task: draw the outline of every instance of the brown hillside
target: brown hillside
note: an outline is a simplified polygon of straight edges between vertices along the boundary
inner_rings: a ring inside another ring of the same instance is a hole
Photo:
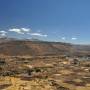
[[[56,42],[51,42],[37,41],[28,41],[22,40],[24,41],[17,40],[12,41],[4,42],[0,43],[0,54],[13,56],[20,55],[32,55],[30,56],[34,55],[32,56],[36,55],[34,56],[39,55],[58,55],[62,54],[67,55],[89,55],[90,53],[90,46],[87,47],[87,46],[74,45],[66,43]]]

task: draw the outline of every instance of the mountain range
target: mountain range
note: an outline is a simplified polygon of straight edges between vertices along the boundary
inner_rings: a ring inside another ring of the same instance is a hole
[[[0,38],[0,55],[16,56],[21,56],[25,55],[23,56],[27,55],[31,56],[35,56],[42,55],[40,56],[45,55],[43,56],[48,55],[62,55],[77,56],[89,56],[90,54],[90,45],[76,45],[68,43],[59,42],[55,42],[43,41],[37,39],[33,39],[29,40],[31,39],[26,39],[20,40],[13,38],[8,38],[4,37],[6,38]]]

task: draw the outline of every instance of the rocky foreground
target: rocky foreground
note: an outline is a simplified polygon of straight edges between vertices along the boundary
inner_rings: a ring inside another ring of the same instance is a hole
[[[46,56],[44,57],[33,57],[35,58],[27,57],[5,57],[0,58],[0,90],[90,90],[90,60],[88,60],[81,58],[73,58],[65,56],[50,56],[46,57]]]

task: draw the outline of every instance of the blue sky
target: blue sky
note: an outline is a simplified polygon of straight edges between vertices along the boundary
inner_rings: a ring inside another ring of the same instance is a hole
[[[44,40],[55,41],[59,41],[82,44],[90,44],[90,0],[0,0],[0,36],[5,36],[23,38],[32,38],[30,37],[38,38]]]

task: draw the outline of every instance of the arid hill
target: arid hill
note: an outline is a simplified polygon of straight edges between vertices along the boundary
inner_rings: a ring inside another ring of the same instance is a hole
[[[3,39],[1,43],[0,41],[0,55],[8,55],[12,56],[21,55],[32,55],[30,56],[34,55],[32,56],[36,55],[34,56],[39,55],[61,55],[59,54],[63,55],[61,54],[66,55],[79,55],[77,56],[82,55],[90,55],[90,46],[88,45],[89,46],[81,45],[74,45],[67,43],[58,42],[54,42],[38,41],[22,40],[18,40],[8,39],[8,42],[5,38],[5,42]]]

